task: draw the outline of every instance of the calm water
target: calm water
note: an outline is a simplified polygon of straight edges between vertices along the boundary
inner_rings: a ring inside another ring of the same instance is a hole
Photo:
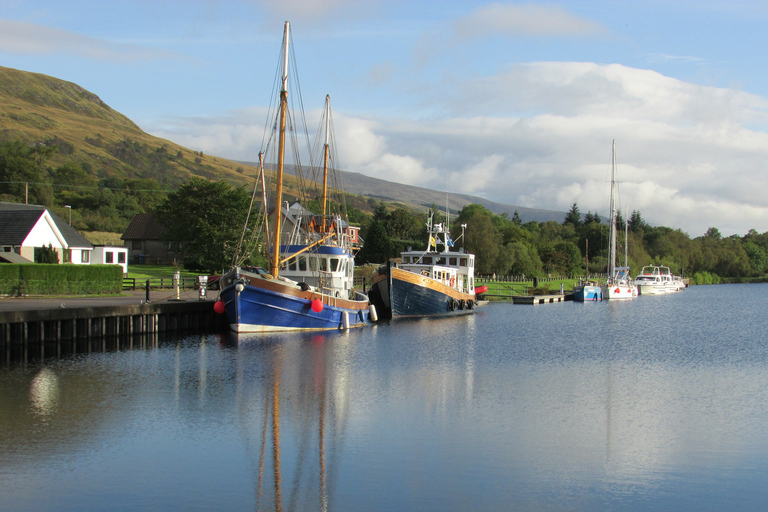
[[[569,303],[535,306],[492,304],[469,317],[429,321],[402,321],[344,333],[268,336],[192,335],[145,346],[90,347],[91,353],[65,356],[48,346],[43,358],[5,361],[0,371],[0,509],[9,511],[158,510],[423,511],[602,510],[765,510],[768,503],[768,324],[765,314],[768,284],[697,287],[666,297],[640,297],[633,302]]]

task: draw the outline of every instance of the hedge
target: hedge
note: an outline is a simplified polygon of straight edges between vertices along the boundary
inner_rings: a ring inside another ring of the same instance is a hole
[[[83,295],[114,294],[121,293],[123,272],[120,265],[85,265],[63,264],[0,264],[0,294],[5,295]]]

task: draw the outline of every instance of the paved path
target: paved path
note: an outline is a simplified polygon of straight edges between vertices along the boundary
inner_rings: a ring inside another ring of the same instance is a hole
[[[144,303],[146,296],[146,290],[125,291],[119,296],[102,297],[98,296],[78,297],[8,297],[0,298],[0,311],[21,311],[66,308],[73,308],[103,306],[113,306],[139,304]],[[174,301],[176,296],[172,289],[150,290],[150,303]],[[178,300],[185,301],[199,301],[197,290],[181,290]],[[219,293],[208,291],[208,300],[213,301],[217,299]]]

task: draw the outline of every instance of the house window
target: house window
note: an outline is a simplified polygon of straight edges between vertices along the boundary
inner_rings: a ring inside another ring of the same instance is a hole
[[[109,251],[107,252],[105,252],[105,263],[110,264],[112,264],[114,261],[114,256],[113,252]]]
[[[124,264],[126,261],[126,253],[122,252],[118,252],[117,254],[118,256],[118,260],[117,260],[119,264]]]
[[[81,253],[81,263],[89,263],[89,259],[90,251],[84,250]]]
[[[72,261],[71,258],[71,253],[72,253],[71,249],[64,249],[63,252],[63,262],[65,263],[69,263]]]

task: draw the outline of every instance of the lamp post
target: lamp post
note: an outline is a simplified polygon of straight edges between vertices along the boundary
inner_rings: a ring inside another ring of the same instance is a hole
[[[64,209],[65,208],[69,210],[69,224],[71,227],[71,217],[72,207],[69,205],[64,205]]]

